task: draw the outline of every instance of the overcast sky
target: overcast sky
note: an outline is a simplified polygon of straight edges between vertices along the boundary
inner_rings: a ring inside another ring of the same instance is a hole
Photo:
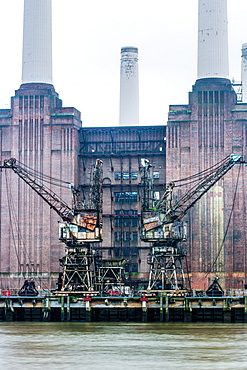
[[[127,0],[123,1],[115,0],[53,0],[53,83],[65,106],[73,106],[81,111],[83,126],[117,126],[119,121],[120,52],[122,46],[136,46],[139,50],[140,110],[140,125],[159,125],[166,124],[169,104],[187,104],[188,94],[197,78],[197,0]],[[1,16],[0,29],[1,46],[0,71],[0,108],[10,108],[10,98],[21,83],[22,44],[23,0],[0,0],[0,12]],[[230,76],[237,81],[241,81],[241,45],[247,41],[247,0],[228,0]]]

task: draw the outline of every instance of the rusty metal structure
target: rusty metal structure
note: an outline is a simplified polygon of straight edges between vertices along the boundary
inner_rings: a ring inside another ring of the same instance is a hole
[[[72,185],[70,186],[73,196],[73,207],[69,207],[59,196],[45,186],[41,181],[36,178],[34,173],[17,163],[16,159],[12,158],[4,161],[4,165],[0,168],[10,168],[24,181],[61,217],[63,221],[59,226],[59,240],[65,244],[65,256],[60,261],[63,271],[59,280],[59,290],[64,291],[93,291],[97,276],[96,272],[99,258],[93,247],[93,243],[98,242],[102,240],[102,176],[103,172],[102,168],[103,162],[97,158],[93,168],[89,196],[86,203],[81,197],[80,192]]]
[[[141,240],[153,243],[151,255],[149,260],[150,268],[148,290],[157,289],[163,290],[166,289],[183,289],[185,286],[185,277],[182,264],[185,254],[179,243],[187,240],[187,224],[182,220],[192,206],[218,181],[237,163],[243,163],[242,156],[232,154],[216,165],[192,178],[185,180],[197,183],[188,192],[173,204],[172,199],[173,190],[175,183],[169,184],[160,200],[155,200],[155,194],[152,187],[151,165],[149,161],[145,159],[142,160],[142,213]]]
[[[141,158],[145,155],[153,165],[153,182],[155,191],[162,193],[166,182],[166,144],[165,140],[166,132],[166,126],[133,126],[129,127],[82,127],[81,132],[80,152],[79,154],[80,176],[79,182],[83,187],[86,196],[89,191],[89,170],[95,158],[101,158],[104,162],[103,197],[104,197],[103,210],[104,237],[102,243],[95,245],[95,249],[101,252],[104,260],[126,260],[124,267],[124,274],[130,287],[144,289],[147,285],[149,267],[147,263],[147,258],[150,251],[150,243],[143,242],[140,237],[141,202],[140,201],[142,189],[141,184]]]
[[[102,260],[100,264],[98,270],[97,283],[97,289],[104,295],[110,294],[113,295],[120,295],[125,292],[125,286],[126,282],[125,275],[125,268],[126,260],[122,259],[110,259],[108,260]]]

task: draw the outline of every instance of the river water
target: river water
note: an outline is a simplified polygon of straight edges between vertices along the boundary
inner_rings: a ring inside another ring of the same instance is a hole
[[[124,369],[151,370],[161,369],[165,370],[190,369],[204,370],[233,369],[247,369],[247,324],[214,324],[160,323],[39,323],[13,322],[15,323],[0,323],[0,370],[21,369],[29,370],[42,369],[48,370],[53,369],[120,370]]]

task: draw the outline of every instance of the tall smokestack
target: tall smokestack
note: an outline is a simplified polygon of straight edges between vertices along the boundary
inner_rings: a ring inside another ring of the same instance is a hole
[[[229,78],[228,44],[228,33],[227,10],[227,0],[199,0],[198,30],[198,79],[205,78]]]
[[[242,100],[243,102],[247,102],[247,43],[243,43],[245,44],[242,44],[242,56],[241,71],[242,89]]]
[[[52,83],[52,7],[51,0],[25,0],[24,5],[24,20],[23,43],[23,52],[22,75],[22,83]]]
[[[120,95],[120,119],[119,124],[128,126],[133,125],[139,125],[139,83],[138,60],[138,48],[134,47],[123,47],[121,50],[121,56]]]

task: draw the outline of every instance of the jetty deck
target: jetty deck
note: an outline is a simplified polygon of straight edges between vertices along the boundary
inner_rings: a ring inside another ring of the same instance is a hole
[[[247,296],[231,297],[232,296],[215,297],[171,296],[164,293],[155,295],[151,294],[131,297],[127,296],[106,296],[88,295],[80,296],[69,293],[67,294],[40,296],[28,296],[4,295],[0,296],[0,321],[48,321],[52,322],[67,321],[97,322],[101,321],[110,322],[217,322],[247,322]]]

